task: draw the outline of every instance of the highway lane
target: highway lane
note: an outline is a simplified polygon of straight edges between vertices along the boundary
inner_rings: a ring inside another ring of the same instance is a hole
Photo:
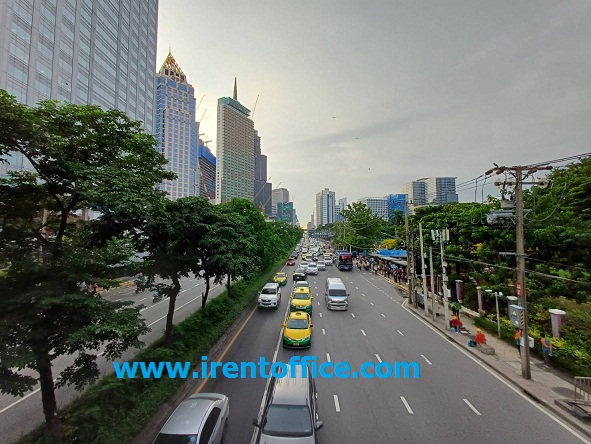
[[[7,395],[0,395],[0,434],[3,438],[0,442],[12,442],[44,421],[42,409],[40,392],[37,385],[32,391],[22,397],[15,397]],[[103,295],[106,299],[114,301],[119,300],[130,300],[136,305],[144,305],[141,313],[151,331],[140,338],[147,346],[162,337],[165,329],[165,322],[170,299],[166,298],[160,302],[152,303],[152,293],[148,290],[135,294],[135,286],[115,289]],[[174,322],[178,323],[196,311],[201,305],[201,294],[205,289],[205,283],[204,279],[185,278],[181,279],[181,291],[176,300]],[[72,385],[56,390],[56,395],[58,407],[62,407],[79,395]],[[53,374],[56,378],[60,372],[74,360],[71,356],[62,356],[53,361]],[[111,361],[107,361],[101,354],[97,360],[101,374],[113,373],[113,365]],[[223,287],[219,286],[211,287],[209,300],[213,299],[223,291]],[[134,349],[129,349],[118,361],[130,359],[138,352]],[[35,376],[34,372],[27,373]]]

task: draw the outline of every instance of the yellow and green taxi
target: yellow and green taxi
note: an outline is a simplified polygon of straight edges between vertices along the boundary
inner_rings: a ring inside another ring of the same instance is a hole
[[[312,321],[310,315],[303,311],[290,312],[286,321],[283,325],[283,347],[302,348],[310,348],[311,344],[312,328]]]
[[[312,313],[312,305],[313,297],[310,290],[310,287],[295,287],[290,299],[290,312],[299,311],[304,311],[311,315]]]
[[[273,277],[273,281],[281,286],[285,286],[287,283],[287,273],[283,272],[276,272]]]

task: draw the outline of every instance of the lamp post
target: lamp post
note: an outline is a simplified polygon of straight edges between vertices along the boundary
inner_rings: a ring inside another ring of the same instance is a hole
[[[495,296],[496,308],[496,312],[498,331],[498,337],[501,338],[501,331],[500,320],[499,309],[499,305],[498,301],[499,297],[503,297],[503,293],[501,292],[494,292],[490,289],[487,289],[484,291],[490,295],[494,295]]]

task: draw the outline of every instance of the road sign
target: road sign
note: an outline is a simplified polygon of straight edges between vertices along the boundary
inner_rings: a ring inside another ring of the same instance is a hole
[[[517,305],[509,305],[509,310],[510,320],[512,325],[517,328],[524,329],[524,318],[525,314],[523,308]]]

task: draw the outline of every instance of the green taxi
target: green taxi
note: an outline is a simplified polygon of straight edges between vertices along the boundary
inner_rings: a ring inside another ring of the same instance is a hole
[[[290,312],[300,311],[304,311],[311,315],[312,315],[312,307],[313,297],[309,287],[296,287],[293,292],[290,299]]]
[[[283,272],[276,272],[273,277],[273,281],[281,286],[285,286],[287,283],[287,273]]]
[[[286,321],[283,325],[283,348],[311,348],[312,324],[311,316],[307,313],[302,311],[290,312]]]

